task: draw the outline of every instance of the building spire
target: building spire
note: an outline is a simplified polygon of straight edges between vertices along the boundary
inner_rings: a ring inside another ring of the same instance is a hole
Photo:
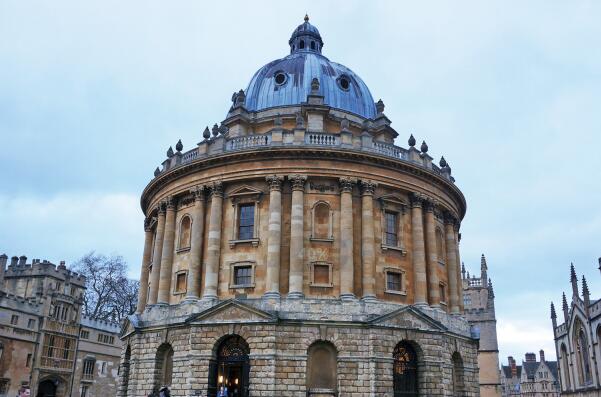
[[[586,279],[584,275],[582,277],[582,292],[583,298],[585,305],[586,311],[590,305],[590,294]]]
[[[488,278],[487,271],[488,269],[486,259],[484,254],[482,254],[481,257],[481,276],[483,285],[486,285]]]
[[[579,296],[578,287],[578,282],[577,277],[573,263],[571,263],[571,271],[570,269],[571,275],[571,282],[573,294],[573,297],[577,297]]]
[[[461,268],[462,278],[465,279],[466,277],[466,271],[464,263],[462,263]],[[601,265],[600,266],[601,268]]]
[[[305,22],[309,22],[309,18],[308,13],[306,13],[304,19]]]
[[[555,320],[557,317],[555,307],[553,302],[551,302],[550,309],[551,315],[551,319]]]
[[[565,292],[564,292],[562,296],[562,308],[563,310],[565,323],[567,324],[569,311],[566,297]]]

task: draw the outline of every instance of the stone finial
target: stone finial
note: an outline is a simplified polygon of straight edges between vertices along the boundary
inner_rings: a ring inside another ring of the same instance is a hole
[[[350,123],[346,116],[341,120],[340,124],[341,130],[342,131],[346,132],[349,131]]]
[[[599,267],[598,267],[601,272],[601,257],[599,258],[598,259]]]
[[[245,94],[244,90],[240,89],[238,92],[234,92],[232,96],[233,107],[238,107],[244,105],[245,101]]]
[[[376,104],[375,103],[376,109],[378,114],[383,114],[384,112],[385,107],[384,103],[380,98]]]
[[[177,142],[175,147],[177,152],[181,152],[183,148],[183,145],[181,139],[179,139],[178,142]]]
[[[219,132],[221,135],[225,135],[229,130],[230,129],[226,126],[222,124],[219,128]]]
[[[212,128],[212,133],[213,137],[217,137],[219,134],[219,128],[217,124],[215,123]]]
[[[278,113],[275,118],[274,121],[274,125],[280,127],[283,125],[283,120],[280,114],[281,113]]]
[[[481,257],[481,271],[487,271],[487,262],[484,254],[482,254]]]
[[[308,14],[305,14],[304,20],[305,22],[309,22],[309,18]]]
[[[466,272],[465,265],[462,263],[461,267],[462,277],[464,280],[466,277]]]
[[[296,125],[296,128],[303,128],[304,126],[304,119],[301,112],[297,112],[296,115],[295,121]]]
[[[489,299],[490,297],[491,299],[495,297],[494,292],[492,281],[489,277],[488,282]]]
[[[156,177],[160,174],[160,170],[158,166],[157,166],[155,170],[154,171],[154,176]]]
[[[570,279],[572,287],[574,297],[578,297],[579,293],[578,292],[578,282],[575,270],[573,263],[571,263],[570,275],[571,275]]]
[[[470,274],[468,270],[467,275],[467,279],[470,279]]]
[[[564,319],[566,323],[567,323],[569,315],[569,309],[566,297],[565,292],[562,295],[562,307],[564,315]]]
[[[313,78],[311,82],[311,94],[318,94],[319,92],[320,87],[320,83],[318,78]]]
[[[169,149],[168,149],[166,154],[168,158],[170,158],[174,156],[174,152],[172,147],[170,145]]]
[[[551,319],[555,320],[557,317],[555,309],[554,304],[552,301],[551,304],[550,308],[551,314]]]
[[[204,140],[208,140],[210,137],[210,132],[208,126],[207,126],[203,132],[203,136]]]
[[[442,168],[448,167],[446,166],[448,165],[446,160],[443,155],[439,162],[439,166]]]
[[[410,147],[414,147],[416,144],[416,140],[412,134],[411,134],[408,140],[408,143]]]
[[[585,302],[589,301],[590,303],[590,293],[585,276],[583,274],[582,279],[582,292],[583,298]]]
[[[422,153],[427,153],[428,151],[428,146],[424,140],[421,145],[420,149]]]

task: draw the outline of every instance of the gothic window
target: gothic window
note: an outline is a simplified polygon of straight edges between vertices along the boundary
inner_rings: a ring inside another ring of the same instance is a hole
[[[254,275],[255,262],[238,262],[236,263],[232,263],[230,271],[231,275],[230,280],[230,288],[253,288],[255,280]]]
[[[307,372],[306,376],[307,388],[307,395],[336,395],[337,381],[337,353],[336,349],[331,343],[323,341],[318,341],[311,345],[307,352]]]
[[[418,397],[418,365],[416,352],[410,344],[406,342],[400,342],[395,348],[393,352],[393,357],[394,361],[393,368],[393,377],[394,397]]]
[[[179,245],[179,250],[189,249],[191,244],[191,229],[192,221],[190,216],[186,215],[182,217],[180,222]]]
[[[386,288],[385,292],[393,294],[406,294],[405,285],[405,273],[403,270],[394,268],[385,268]]]
[[[332,223],[333,213],[329,204],[324,201],[317,201],[312,208],[312,230],[311,239],[319,241],[333,241],[333,232]]]
[[[181,294],[186,292],[187,290],[187,271],[180,271],[175,274],[174,293],[177,294]]]
[[[437,228],[435,234],[436,244],[437,256],[439,263],[443,264],[446,263],[444,251],[443,234],[440,228]]]
[[[83,369],[82,378],[88,380],[92,380],[94,376],[95,359],[85,359],[83,365]]]
[[[173,361],[173,357],[174,353],[173,349],[170,344],[164,343],[166,344],[161,345],[157,350],[155,361],[155,386],[158,387],[167,386],[171,386],[172,381]]]
[[[310,282],[313,287],[333,287],[332,276],[332,264],[330,263],[318,261],[319,262],[311,262],[311,277]]]
[[[464,369],[463,361],[460,354],[456,351],[452,356],[452,370],[453,392],[453,396],[460,397],[465,396],[465,394]]]
[[[576,327],[577,331],[576,345],[578,360],[579,378],[581,385],[589,384],[591,381],[591,373],[589,351],[587,338],[585,332],[580,323],[577,324],[580,325]]]

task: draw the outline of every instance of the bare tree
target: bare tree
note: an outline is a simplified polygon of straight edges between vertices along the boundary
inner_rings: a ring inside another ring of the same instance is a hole
[[[92,318],[116,322],[120,322],[135,310],[139,285],[138,281],[127,278],[127,265],[122,256],[107,256],[90,252],[84,256],[73,265],[72,269],[86,277],[86,291],[84,295],[84,314]]]

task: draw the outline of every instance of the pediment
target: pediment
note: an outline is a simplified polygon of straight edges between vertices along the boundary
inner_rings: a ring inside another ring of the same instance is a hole
[[[219,304],[200,313],[195,314],[188,319],[187,322],[197,324],[235,323],[242,322],[252,322],[256,323],[265,322],[273,322],[277,320],[276,316],[242,303],[236,300],[229,300]]]
[[[261,190],[248,185],[244,185],[234,189],[228,193],[229,198],[230,197],[240,197],[256,195],[262,195],[263,191]]]
[[[446,327],[437,321],[428,316],[412,306],[407,306],[376,318],[370,321],[371,324],[380,326],[405,329],[416,329],[424,331],[446,331]]]
[[[407,207],[408,205],[406,201],[401,197],[396,195],[390,194],[389,194],[381,196],[377,199],[384,208],[391,206],[403,207]]]

